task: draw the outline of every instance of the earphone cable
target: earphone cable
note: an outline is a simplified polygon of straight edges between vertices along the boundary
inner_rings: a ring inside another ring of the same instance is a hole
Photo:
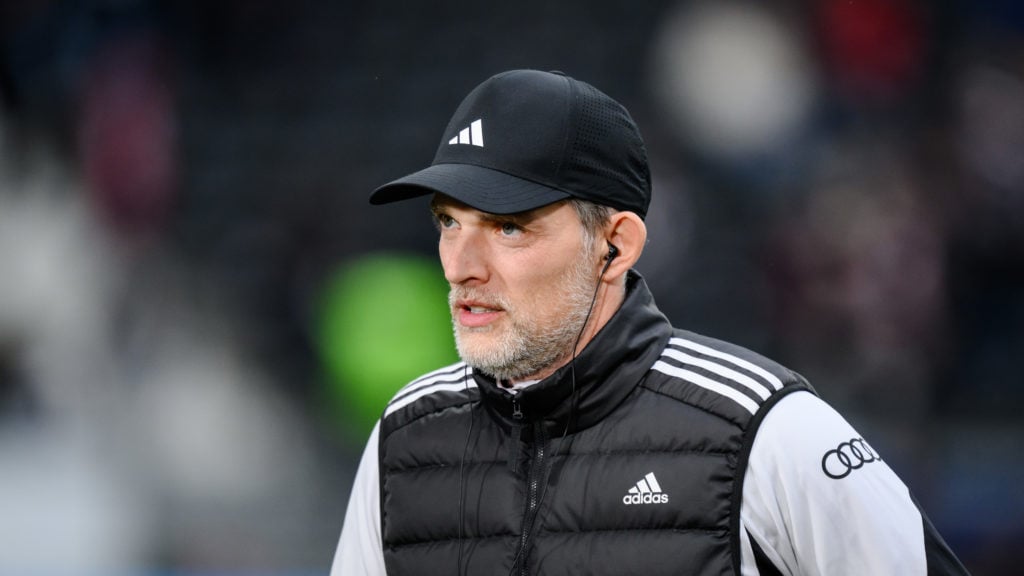
[[[576,350],[586,328],[590,321],[603,278],[609,267],[613,257],[609,257],[606,261],[599,276],[585,319],[573,345],[572,354],[570,362],[570,374],[571,388],[569,412],[565,427],[558,443],[559,450],[553,452],[553,456],[561,452],[562,446],[568,434],[572,422],[575,416],[577,402],[575,368]],[[543,503],[549,484],[547,474],[542,471],[541,478],[544,485],[538,498],[538,507]],[[521,557],[522,549],[520,549],[515,556],[509,571],[509,576],[513,574]],[[569,444],[561,458],[566,459],[571,451],[574,435],[569,440]],[[531,533],[539,515],[539,512],[532,517],[530,529]]]

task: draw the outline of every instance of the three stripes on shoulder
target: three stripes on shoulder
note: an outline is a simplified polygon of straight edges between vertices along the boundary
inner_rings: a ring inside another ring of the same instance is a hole
[[[774,392],[781,389],[784,385],[779,378],[762,367],[738,356],[683,338],[673,337],[652,369],[667,375],[681,379],[730,399],[752,414],[756,413],[761,403],[753,399],[758,397],[762,403]],[[696,371],[695,368],[720,377],[714,378]]]

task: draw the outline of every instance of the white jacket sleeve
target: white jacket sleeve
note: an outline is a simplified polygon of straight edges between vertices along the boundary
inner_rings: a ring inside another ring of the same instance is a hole
[[[379,488],[378,450],[379,422],[371,433],[361,459],[351,492],[338,546],[333,562],[330,576],[385,576],[385,570],[381,538]]]
[[[821,399],[810,393],[797,392],[783,399],[765,416],[752,447],[745,479],[741,509],[742,575],[759,575],[754,549],[758,548],[763,564],[765,557],[778,572],[792,576],[892,574],[924,576],[928,572],[923,517],[905,485],[853,427]]]

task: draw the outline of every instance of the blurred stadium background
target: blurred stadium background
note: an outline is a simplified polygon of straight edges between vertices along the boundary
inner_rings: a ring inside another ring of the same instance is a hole
[[[329,570],[357,457],[383,400],[413,374],[454,357],[426,203],[370,209],[365,198],[375,186],[428,164],[451,112],[467,91],[492,73],[518,67],[562,70],[606,91],[629,107],[647,139],[655,181],[650,247],[638,266],[675,324],[747,345],[782,360],[811,379],[906,480],[946,538],[975,574],[1020,574],[1024,559],[1024,382],[1018,362],[1024,355],[1024,5],[1012,0],[520,1],[499,3],[275,0],[3,0],[0,16],[0,574],[324,574]]]

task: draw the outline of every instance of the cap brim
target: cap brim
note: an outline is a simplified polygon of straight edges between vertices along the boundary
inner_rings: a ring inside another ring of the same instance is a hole
[[[568,193],[545,185],[513,176],[503,172],[475,165],[447,163],[434,165],[379,187],[370,195],[370,204],[379,205],[435,193],[441,193],[478,210],[496,214],[512,214],[531,210],[571,197]]]

